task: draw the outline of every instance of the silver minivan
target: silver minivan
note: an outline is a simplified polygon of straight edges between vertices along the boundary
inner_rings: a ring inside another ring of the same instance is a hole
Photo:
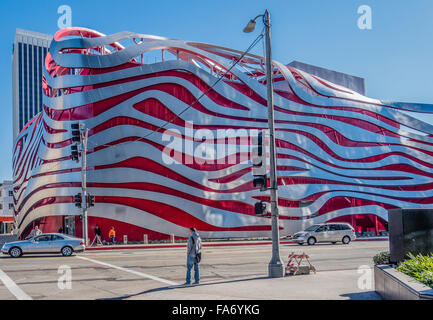
[[[309,245],[313,245],[317,242],[330,242],[334,244],[338,242],[342,242],[344,244],[349,244],[351,241],[356,239],[355,230],[350,224],[346,223],[325,223],[323,224],[316,224],[309,227],[302,231],[295,233],[292,238],[293,241],[301,245],[306,242]]]

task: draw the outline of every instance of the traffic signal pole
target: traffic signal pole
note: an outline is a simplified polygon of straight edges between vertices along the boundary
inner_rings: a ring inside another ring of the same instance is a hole
[[[81,169],[82,177],[82,202],[81,206],[82,210],[82,223],[83,237],[86,248],[88,245],[88,229],[87,206],[87,192],[86,188],[87,180],[86,182],[87,160],[87,149],[88,129],[84,129],[84,124],[81,124],[83,130],[80,130],[82,135],[82,149],[81,153],[82,157],[82,165]]]
[[[273,71],[271,49],[271,43],[270,30],[271,26],[270,21],[270,14],[267,9],[264,14],[257,16],[247,24],[243,31],[247,33],[252,32],[255,28],[257,18],[262,17],[265,26],[266,62],[266,74],[267,96],[268,121],[270,140],[270,184],[269,188],[270,192],[271,214],[272,236],[272,257],[268,267],[268,271],[269,277],[284,277],[284,266],[280,257],[279,246],[279,232],[278,195],[277,188],[278,190],[276,163],[275,131],[274,126],[273,84]],[[255,203],[255,215],[262,215],[264,210],[262,203]],[[254,178],[254,187],[259,186],[260,177]],[[261,187],[261,192],[265,189]]]

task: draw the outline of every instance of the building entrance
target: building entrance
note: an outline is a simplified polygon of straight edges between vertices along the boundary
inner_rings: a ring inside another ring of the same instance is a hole
[[[64,217],[64,233],[68,235],[75,236],[75,216],[68,216]]]

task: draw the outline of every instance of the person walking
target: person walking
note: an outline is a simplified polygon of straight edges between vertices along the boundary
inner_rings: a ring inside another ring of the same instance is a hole
[[[37,225],[36,227],[35,225],[34,229],[32,229],[30,233],[26,238],[27,239],[29,239],[38,235],[42,234],[42,232]]]
[[[195,281],[194,284],[199,284],[200,280],[199,265],[201,258],[201,239],[199,234],[195,228],[191,227],[189,231],[189,235],[187,249],[187,267],[186,280],[185,285],[191,285],[191,270],[194,266],[194,277]]]
[[[114,245],[115,239],[115,235],[116,235],[114,227],[111,227],[111,228],[108,235],[112,245],[113,243]]]
[[[91,244],[92,247],[96,240],[96,244],[98,244],[102,245],[101,236],[101,230],[99,226],[97,224],[94,229],[94,232],[95,236]]]

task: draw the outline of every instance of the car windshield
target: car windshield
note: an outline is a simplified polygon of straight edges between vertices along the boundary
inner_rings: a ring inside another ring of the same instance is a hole
[[[313,225],[309,227],[304,230],[305,231],[314,231],[319,227],[321,226],[319,225]]]

